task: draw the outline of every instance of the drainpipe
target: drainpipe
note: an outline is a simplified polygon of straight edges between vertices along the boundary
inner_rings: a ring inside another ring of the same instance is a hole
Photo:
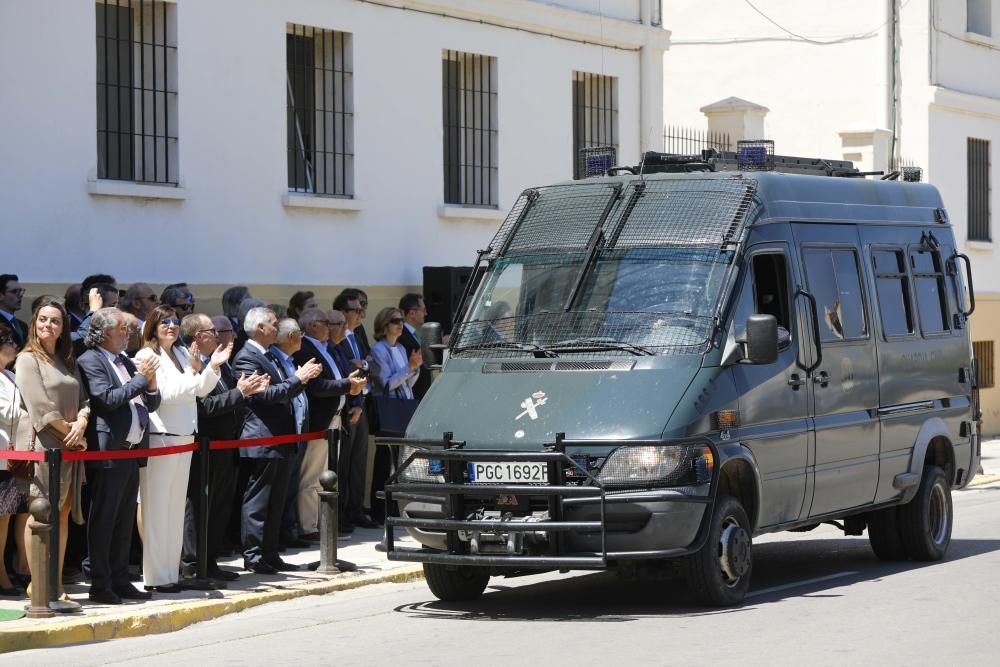
[[[651,45],[650,34],[653,29],[653,3],[661,0],[640,0],[640,21],[646,29],[646,43],[639,49],[639,88],[640,92],[639,109],[639,127],[640,131],[639,142],[640,154],[649,150],[662,150],[663,114],[663,59],[664,51]]]

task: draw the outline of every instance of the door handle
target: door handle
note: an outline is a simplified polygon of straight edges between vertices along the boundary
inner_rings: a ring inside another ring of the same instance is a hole
[[[813,376],[814,383],[818,384],[822,387],[826,387],[831,380],[831,376],[825,371],[820,371],[817,375]]]
[[[796,373],[793,373],[787,381],[787,384],[795,390],[797,390],[799,386],[806,384],[808,380]]]

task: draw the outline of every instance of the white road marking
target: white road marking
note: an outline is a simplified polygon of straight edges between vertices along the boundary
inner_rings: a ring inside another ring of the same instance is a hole
[[[750,598],[797,587],[813,584],[844,577],[858,574],[858,571],[848,571],[825,576],[799,581],[763,589],[748,593],[745,597]]]

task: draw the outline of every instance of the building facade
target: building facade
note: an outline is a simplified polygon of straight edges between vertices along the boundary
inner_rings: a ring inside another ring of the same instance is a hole
[[[727,131],[733,139],[773,138],[776,153],[852,160],[864,170],[891,170],[907,164],[923,168],[923,179],[939,187],[962,249],[972,260],[977,305],[971,321],[982,387],[985,433],[1000,434],[1000,390],[994,386],[994,350],[1000,347],[1000,250],[997,246],[997,213],[1000,209],[1000,159],[1000,0],[826,0],[804,3],[793,0],[759,0],[737,3],[720,0],[678,0],[664,4],[664,21],[672,33],[671,48],[665,61],[665,114],[667,124]],[[748,128],[758,136],[742,136],[739,130]]]
[[[218,310],[217,299],[228,285],[248,284],[256,296],[282,303],[294,289],[314,289],[325,302],[347,284],[369,288],[373,310],[421,283],[423,265],[469,265],[524,187],[572,178],[579,147],[614,144],[622,161],[634,163],[662,126],[662,61],[669,34],[660,27],[658,0],[563,0],[559,2],[432,0],[107,0],[64,2],[8,0],[0,4],[0,129],[4,157],[0,164],[6,256],[1,272],[18,274],[31,296],[61,289],[93,272],[112,272],[121,284],[189,282],[202,308]]]

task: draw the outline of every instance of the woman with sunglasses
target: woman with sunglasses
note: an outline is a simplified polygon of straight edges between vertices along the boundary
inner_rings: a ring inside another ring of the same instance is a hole
[[[78,373],[68,326],[69,318],[61,300],[53,298],[39,304],[33,313],[25,346],[17,357],[15,364],[16,383],[29,418],[28,428],[18,430],[18,437],[27,436],[28,442],[18,441],[17,449],[59,449],[67,451],[86,450],[85,434],[90,412],[89,403]],[[35,465],[35,475],[28,492],[30,500],[45,496],[60,511],[59,560],[58,595],[67,605],[71,602],[62,590],[62,573],[69,518],[82,525],[84,521],[80,501],[80,495],[85,473],[83,461],[62,461],[60,478],[60,496],[57,504],[51,496],[47,465]],[[30,562],[30,521],[26,529]]]
[[[228,360],[232,346],[203,351],[206,356],[210,355],[209,363],[202,368],[202,353],[194,342],[189,349],[177,344],[181,322],[172,306],[160,305],[152,311],[143,326],[143,347],[136,355],[136,360],[158,355],[157,384],[161,397],[159,408],[150,414],[150,450],[190,443],[197,428],[197,398],[207,396],[220,381],[219,367]],[[180,592],[179,571],[183,540],[184,514],[191,455],[187,452],[149,458],[146,467],[140,470],[140,502],[142,522],[144,584],[147,590],[165,593]]]
[[[377,315],[374,323],[376,343],[372,348],[372,354],[376,367],[374,371],[375,391],[379,395],[410,399],[414,398],[412,389],[419,376],[419,370],[423,364],[421,352],[418,348],[408,355],[404,346],[397,341],[403,333],[404,317],[399,308],[385,307]]]
[[[26,445],[25,436],[30,437],[30,420],[22,404],[20,393],[16,386],[14,373],[5,369],[15,361],[18,350],[11,327],[0,323],[0,450],[18,449],[17,445],[22,442]],[[16,514],[15,534],[17,545],[17,566],[26,571],[27,561],[23,537],[28,515],[25,511],[26,487],[8,471],[8,464],[4,460],[0,464],[0,557],[7,544],[10,517]],[[4,558],[0,558],[0,596],[20,596],[24,591],[13,584],[7,573]]]

